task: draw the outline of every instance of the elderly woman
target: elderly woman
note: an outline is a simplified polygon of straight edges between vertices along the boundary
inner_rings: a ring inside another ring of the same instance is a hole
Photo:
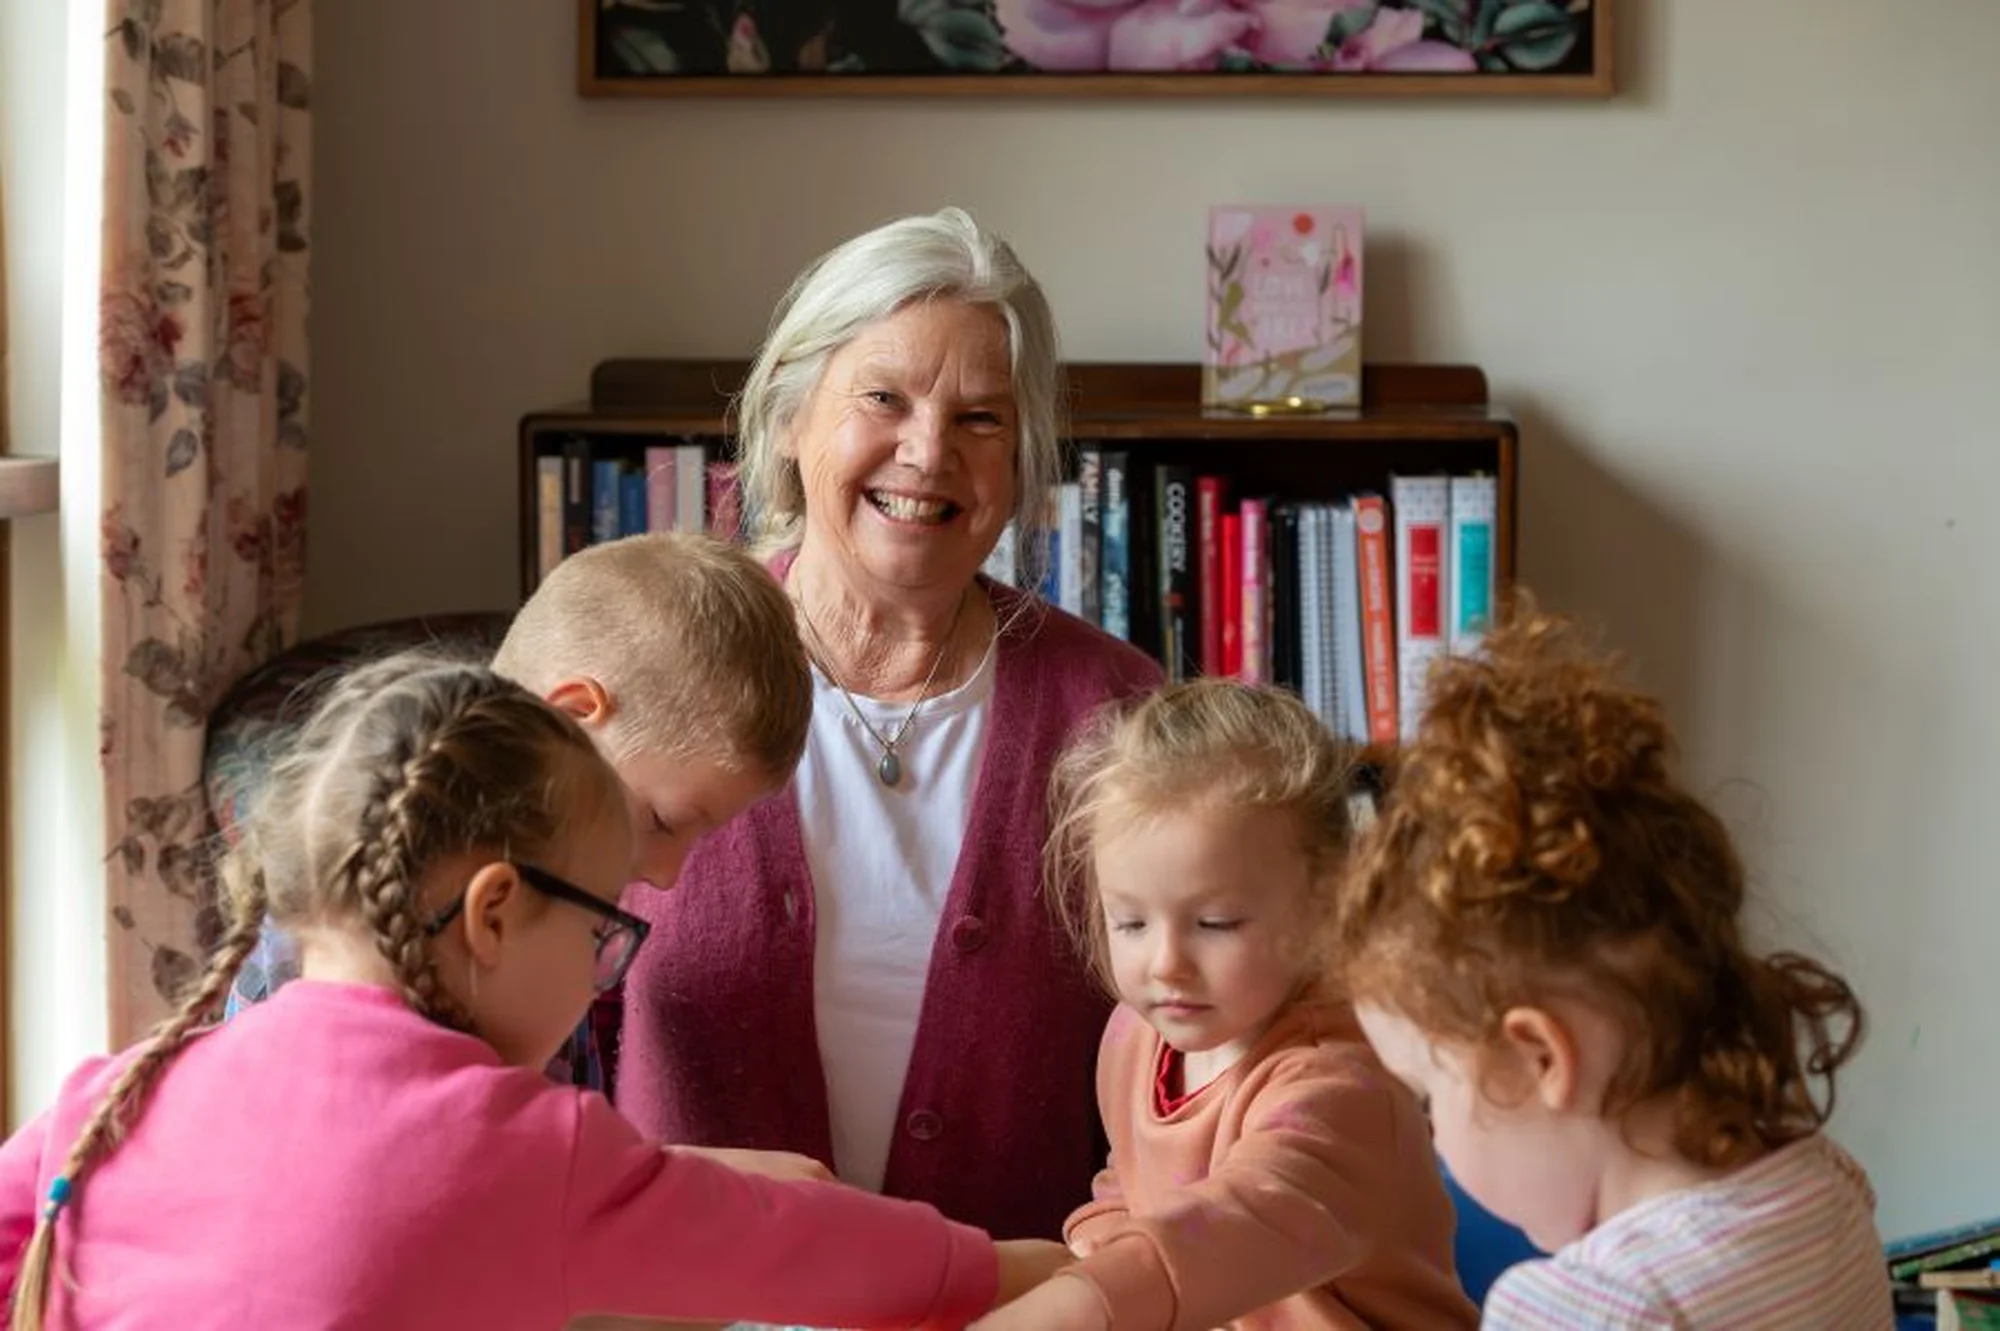
[[[1002,1237],[1054,1236],[1103,1161],[1093,1091],[1095,1050],[1109,1007],[1047,914],[1039,887],[1048,774],[1071,730],[1100,702],[1153,688],[1160,672],[1145,654],[980,573],[1010,519],[1032,551],[1059,466],[1057,342],[1046,298],[1007,245],[957,209],[898,220],[842,244],[806,270],[784,299],[737,404],[742,476],[755,535],[797,608],[798,629],[817,669],[810,742],[793,784],[697,844],[673,893],[644,895],[643,909],[673,946],[642,953],[626,984],[616,1090],[619,1107],[642,1128],[670,1142],[803,1152],[863,1187],[924,1201]]]

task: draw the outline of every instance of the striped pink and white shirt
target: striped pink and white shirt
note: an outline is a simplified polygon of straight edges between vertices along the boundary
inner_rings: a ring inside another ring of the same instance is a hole
[[[1838,1328],[1842,1331],[1889,1331],[1894,1321],[1882,1246],[1873,1218],[1874,1194],[1862,1168],[1829,1138],[1815,1136],[1793,1143],[1717,1182],[1675,1192],[1631,1207],[1546,1259],[1507,1270],[1489,1293],[1482,1322],[1484,1328],[1560,1331],[1564,1328],[1754,1331],[1758,1328]]]

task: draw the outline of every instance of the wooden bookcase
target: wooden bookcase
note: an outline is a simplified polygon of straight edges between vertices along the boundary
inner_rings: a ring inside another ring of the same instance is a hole
[[[1121,444],[1150,462],[1186,464],[1229,472],[1242,492],[1260,491],[1300,500],[1334,499],[1360,490],[1386,490],[1391,473],[1485,472],[1497,477],[1496,573],[1503,589],[1515,580],[1517,553],[1518,429],[1508,412],[1489,403],[1484,373],[1471,366],[1368,365],[1364,370],[1363,408],[1303,416],[1258,417],[1204,412],[1199,403],[1200,369],[1194,364],[1078,363],[1070,365],[1070,439]],[[728,445],[727,406],[748,367],[742,360],[610,360],[594,368],[588,402],[528,413],[519,424],[519,562],[523,597],[536,583],[536,464],[578,434],[590,439],[595,449],[637,458],[648,443],[694,439],[710,441],[711,456],[722,456]]]
[[[1069,441],[1127,450],[1134,466],[1186,466],[1194,471],[1226,474],[1233,493],[1297,501],[1331,501],[1362,492],[1389,493],[1391,475],[1484,473],[1496,479],[1493,563],[1497,587],[1504,592],[1516,579],[1519,437],[1512,417],[1489,401],[1484,373],[1473,366],[1369,365],[1363,372],[1363,408],[1308,415],[1255,416],[1206,412],[1200,406],[1200,367],[1192,364],[1078,363],[1069,366]],[[589,402],[526,414],[519,426],[520,572],[524,598],[537,583],[537,463],[581,437],[589,441],[592,458],[617,456],[638,464],[649,444],[704,442],[710,460],[729,456],[727,408],[748,367],[745,362],[710,360],[612,360],[595,367]],[[1390,754],[1374,745],[1370,758],[1383,763]]]

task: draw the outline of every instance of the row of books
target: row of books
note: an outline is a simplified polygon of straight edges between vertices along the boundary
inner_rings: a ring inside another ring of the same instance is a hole
[[[2000,1329],[2000,1218],[1992,1218],[1889,1242],[1884,1249],[1899,1325],[1930,1325],[1941,1331],[1974,1331],[1978,1329]]]
[[[1392,743],[1412,730],[1425,673],[1441,654],[1475,646],[1492,611],[1497,581],[1496,482],[1491,475],[1402,475],[1390,477],[1387,495],[1365,491],[1334,500],[1298,500],[1236,491],[1231,478],[1176,464],[1147,464],[1125,449],[1083,445],[1074,479],[1058,487],[1038,589],[1052,602],[1155,654],[1174,681],[1207,673],[1294,688],[1335,732],[1359,742]],[[1015,541],[1003,540],[987,572],[1017,584],[1032,574]]]
[[[639,453],[600,452],[586,436],[577,435],[566,441],[561,451],[542,454],[536,457],[534,539],[539,576],[545,576],[567,555],[595,543],[650,531],[673,530],[707,532],[732,541],[738,537],[742,515],[734,463],[711,457],[709,445],[698,439],[680,439],[645,445]]]
[[[1497,578],[1496,483],[1490,474],[1390,476],[1387,495],[1366,491],[1335,499],[1294,499],[1246,491],[1231,477],[1174,463],[1153,463],[1131,450],[1086,443],[1077,448],[1075,474],[1053,494],[1038,590],[1049,601],[1154,654],[1173,680],[1216,674],[1293,688],[1335,732],[1362,743],[1393,743],[1413,728],[1424,675],[1439,655],[1475,646],[1492,608]],[[735,464],[719,457],[723,441],[682,438],[647,442],[597,440],[578,434],[535,459],[534,545],[538,576],[586,545],[646,531],[687,529],[738,540],[743,524]],[[1030,572],[1011,527],[986,567],[1000,581],[1020,584]]]

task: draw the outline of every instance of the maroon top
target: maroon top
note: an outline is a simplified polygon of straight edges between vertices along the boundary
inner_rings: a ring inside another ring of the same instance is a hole
[[[1077,724],[1100,702],[1151,690],[1161,679],[1157,664],[1140,651],[1061,611],[1022,606],[1020,593],[988,585],[1001,623],[1020,618],[996,640],[993,706],[965,838],[943,910],[884,1182],[886,1194],[931,1202],[947,1215],[1004,1237],[1059,1237],[1066,1214],[1089,1197],[1091,1178],[1105,1161],[1094,1091],[1094,1058],[1111,1004],[1076,956],[1038,893],[1050,768]],[[673,892],[637,894],[656,932],[626,978],[616,1084],[616,1104],[643,1132],[671,1143],[790,1150],[832,1163],[829,1115],[814,1016],[815,900],[794,791],[788,787],[700,841]]]

